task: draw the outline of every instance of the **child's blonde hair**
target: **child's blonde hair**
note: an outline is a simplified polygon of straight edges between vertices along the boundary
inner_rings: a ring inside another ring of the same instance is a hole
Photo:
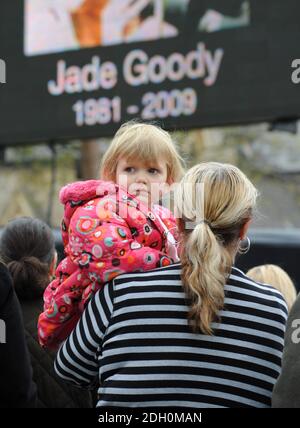
[[[169,133],[158,126],[151,124],[139,123],[131,121],[122,125],[115,135],[108,149],[102,158],[100,174],[102,180],[116,181],[116,174],[117,164],[121,157],[123,157],[130,161],[134,159],[142,162],[146,164],[153,164],[157,163],[163,159],[167,165],[167,180],[169,184],[177,182],[180,180],[184,172],[183,166],[185,162],[178,152],[176,146]]]
[[[281,292],[285,299],[289,310],[290,310],[297,297],[297,293],[294,285],[291,279],[287,273],[283,269],[276,265],[268,264],[264,265],[258,266],[249,270],[246,275],[252,279],[258,282],[272,285]]]

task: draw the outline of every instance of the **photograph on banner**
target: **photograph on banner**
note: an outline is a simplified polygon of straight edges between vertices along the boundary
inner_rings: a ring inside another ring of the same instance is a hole
[[[228,12],[220,2],[211,2],[187,0],[25,0],[24,50],[26,56],[40,55],[78,49],[154,40],[176,37],[180,35],[184,29],[189,27],[189,22],[193,23],[193,30],[200,32],[213,32],[246,26],[250,24],[250,2],[238,0]]]
[[[273,0],[271,9],[268,1],[233,0],[25,0],[18,2],[3,2],[0,18],[1,37],[0,42],[0,59],[5,60],[6,70],[0,68],[0,81],[6,81],[0,87],[0,145],[58,138],[88,138],[112,136],[123,122],[138,118],[145,121],[157,121],[168,130],[197,128],[282,119],[299,116],[299,88],[290,78],[290,64],[299,57],[298,41],[300,4],[290,0]]]
[[[212,32],[225,30],[237,28],[245,27],[250,25],[251,17],[251,10],[249,1],[238,1],[235,5],[234,15],[227,14],[226,10],[223,13],[223,8],[215,10],[214,8],[207,8],[205,12],[201,17],[198,23],[197,30],[201,32]]]

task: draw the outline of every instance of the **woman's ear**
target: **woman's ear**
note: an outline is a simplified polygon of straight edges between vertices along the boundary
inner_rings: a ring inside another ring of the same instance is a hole
[[[49,275],[51,278],[55,276],[55,274],[58,258],[57,251],[55,251],[52,262],[51,263],[49,271]]]
[[[240,231],[239,237],[242,241],[243,240],[246,238],[250,225],[252,221],[252,219],[249,219],[243,226]]]

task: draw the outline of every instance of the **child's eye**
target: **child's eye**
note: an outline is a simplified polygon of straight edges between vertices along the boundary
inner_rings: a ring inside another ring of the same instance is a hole
[[[149,168],[148,171],[150,174],[155,174],[159,173],[159,170],[155,168]]]
[[[134,172],[134,168],[132,167],[126,167],[124,171],[129,173]]]

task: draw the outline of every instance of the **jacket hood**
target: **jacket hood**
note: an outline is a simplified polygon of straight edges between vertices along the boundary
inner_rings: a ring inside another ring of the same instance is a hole
[[[101,180],[88,180],[86,181],[80,181],[68,184],[61,189],[59,196],[60,202],[65,205],[68,201],[78,202],[87,200],[107,194],[116,194],[117,185],[112,182],[109,182]]]
[[[149,212],[148,208],[125,189],[115,183],[101,180],[89,180],[85,181],[82,181],[71,183],[62,188],[59,195],[61,203],[65,205],[69,202],[71,202],[71,207],[66,207],[63,221],[62,230],[65,235],[64,241],[65,245],[68,240],[67,228],[69,224],[70,220],[73,215],[77,205],[101,196],[114,196],[119,200],[141,211],[155,223],[158,230],[162,233],[166,233],[166,229],[159,217],[165,218],[169,218],[170,214],[170,211],[162,206],[153,207],[153,210]]]

